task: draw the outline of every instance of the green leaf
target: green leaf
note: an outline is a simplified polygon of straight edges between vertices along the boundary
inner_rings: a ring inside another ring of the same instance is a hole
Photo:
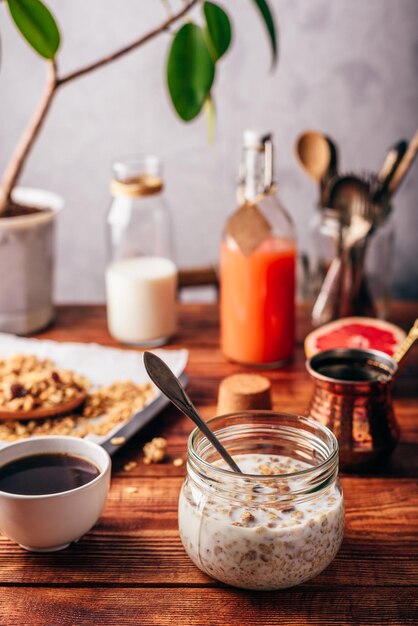
[[[212,86],[215,74],[215,65],[208,48],[202,28],[192,23],[185,23],[176,34],[169,51],[167,66],[167,79],[169,91],[174,107],[181,119],[188,121],[193,119],[199,114]]]
[[[258,9],[265,24],[269,36],[272,52],[272,56],[273,66],[275,66],[277,59],[278,51],[277,46],[276,29],[273,15],[268,3],[267,0],[252,0]]]
[[[20,32],[34,50],[46,59],[53,59],[60,45],[60,33],[55,20],[48,8],[39,0],[7,0],[8,5],[12,18]]]
[[[221,7],[211,2],[205,1],[203,7],[207,28],[207,32],[209,39],[209,47],[215,62],[224,55],[230,46],[232,34],[231,24],[228,16]]]

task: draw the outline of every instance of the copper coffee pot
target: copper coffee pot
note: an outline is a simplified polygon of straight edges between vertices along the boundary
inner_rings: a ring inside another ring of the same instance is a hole
[[[338,439],[340,450],[340,464],[343,469],[349,470],[370,468],[387,459],[395,447],[399,439],[400,431],[393,409],[392,388],[399,364],[418,337],[418,319],[414,325],[404,342],[393,357],[379,351],[341,348],[320,352],[308,360],[306,366],[315,386],[309,409],[309,415],[332,430]]]

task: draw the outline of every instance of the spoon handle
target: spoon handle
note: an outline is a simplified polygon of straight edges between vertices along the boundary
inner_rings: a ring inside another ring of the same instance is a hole
[[[401,362],[409,351],[414,343],[418,338],[418,317],[415,322],[405,339],[400,346],[393,356],[393,358],[398,365]]]
[[[342,262],[340,257],[335,257],[332,261],[326,275],[312,310],[312,323],[316,326],[326,323],[335,317],[336,309],[338,301]]]
[[[145,368],[149,376],[154,383],[169,400],[182,412],[191,419],[204,434],[220,455],[234,472],[242,473],[238,466],[205,422],[200,416],[178,379],[164,361],[154,354],[150,352],[144,352],[144,362]]]
[[[388,185],[388,189],[389,195],[393,195],[400,185],[405,176],[409,170],[418,152],[418,129],[414,136],[409,144],[407,149],[398,164],[397,168],[396,168]]]
[[[407,149],[409,143],[405,140],[400,140],[389,150],[379,171],[378,176],[379,181],[383,190],[385,190],[397,168]]]

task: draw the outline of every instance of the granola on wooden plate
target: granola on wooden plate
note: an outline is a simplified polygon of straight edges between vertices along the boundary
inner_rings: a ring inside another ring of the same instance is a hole
[[[10,411],[29,411],[42,408],[47,409],[53,408],[71,400],[87,392],[90,386],[90,381],[85,377],[71,371],[59,368],[51,361],[47,359],[38,359],[38,357],[18,354],[8,358],[0,360],[0,409]]]

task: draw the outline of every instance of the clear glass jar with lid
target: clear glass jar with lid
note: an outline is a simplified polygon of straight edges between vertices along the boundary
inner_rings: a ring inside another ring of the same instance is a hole
[[[192,432],[188,444],[187,476],[181,491],[179,505],[179,529],[184,548],[197,567],[212,577],[236,587],[259,590],[272,590],[294,586],[312,578],[326,568],[336,555],[342,541],[344,526],[344,507],[342,491],[338,476],[338,444],[336,438],[328,428],[309,418],[263,411],[246,412],[212,418],[208,424],[240,467],[242,474],[233,473],[220,458],[205,436],[197,428]]]
[[[115,338],[125,343],[143,346],[155,346],[165,344],[176,330],[176,303],[177,271],[174,261],[171,221],[164,193],[164,186],[159,159],[153,155],[118,161],[113,165],[113,176],[111,187],[113,199],[107,217],[108,261],[106,277],[107,306],[109,331]]]
[[[243,142],[243,152],[237,196],[239,205],[225,225],[221,246],[220,265],[221,302],[220,306],[221,328],[221,348],[227,358],[248,365],[275,366],[283,364],[293,355],[295,334],[295,277],[296,255],[295,231],[292,219],[278,198],[274,181],[273,146],[271,133],[264,135],[254,131],[245,131]]]
[[[161,161],[155,156],[139,156],[118,161],[113,164],[113,176],[111,184],[112,202],[107,216],[108,234],[108,261],[112,262],[127,258],[149,256],[156,256],[174,259],[171,219],[166,199],[164,193],[164,186]]]

